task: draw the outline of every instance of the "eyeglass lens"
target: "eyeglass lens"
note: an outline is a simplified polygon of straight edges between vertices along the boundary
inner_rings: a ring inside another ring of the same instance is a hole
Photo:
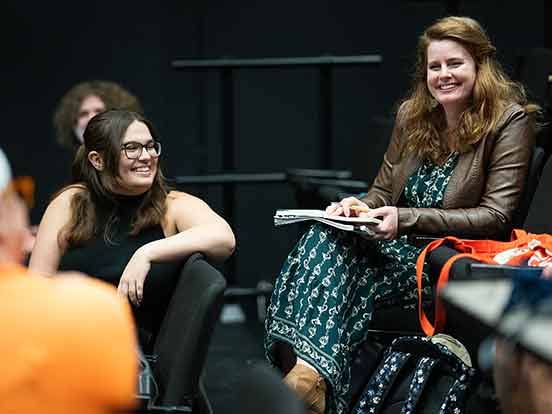
[[[161,144],[155,140],[154,142],[150,142],[146,144],[139,143],[135,142],[125,144],[122,148],[125,152],[126,156],[130,159],[136,159],[140,158],[143,152],[144,148],[145,148],[149,155],[153,157],[158,157],[161,152]]]

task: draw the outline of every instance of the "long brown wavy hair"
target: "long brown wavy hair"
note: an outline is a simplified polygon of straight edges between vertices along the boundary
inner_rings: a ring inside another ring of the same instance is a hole
[[[400,106],[399,112],[403,127],[403,133],[408,137],[403,148],[403,153],[410,152],[417,154],[421,158],[428,158],[437,162],[449,153],[447,140],[443,139],[447,124],[443,108],[430,94],[427,84],[427,50],[431,41],[448,39],[459,43],[468,50],[475,62],[476,68],[476,77],[470,104],[460,115],[455,132],[458,146],[457,151],[466,152],[477,142],[495,130],[507,106],[513,103],[517,103],[523,106],[528,114],[532,114],[538,110],[538,106],[528,103],[523,86],[511,80],[505,73],[495,57],[495,49],[484,30],[473,18],[452,16],[436,20],[419,38],[417,53],[417,59],[412,91]]]
[[[143,112],[142,107],[137,97],[115,82],[99,80],[92,80],[79,83],[69,89],[61,99],[55,111],[53,119],[53,124],[56,131],[56,138],[59,144],[68,149],[73,149],[78,143],[74,135],[73,129],[76,123],[82,102],[86,98],[90,96],[96,96],[100,98],[104,104],[107,110],[112,109],[123,109],[141,113]]]
[[[61,190],[58,194],[70,188],[78,188],[83,189],[75,193],[71,201],[71,219],[60,233],[58,241],[62,246],[78,246],[102,231],[105,242],[111,243],[111,231],[113,224],[117,222],[117,217],[119,177],[118,170],[121,153],[121,143],[124,135],[130,124],[136,121],[145,123],[155,141],[160,139],[152,124],[139,113],[123,110],[110,110],[94,116],[87,125],[84,134],[84,143],[79,147],[73,163],[73,183]],[[158,161],[156,174],[152,185],[143,196],[141,204],[131,222],[131,235],[137,235],[142,229],[161,223],[166,212],[166,203],[167,188]],[[102,171],[95,170],[87,156],[92,151],[96,151],[102,156],[103,164]]]

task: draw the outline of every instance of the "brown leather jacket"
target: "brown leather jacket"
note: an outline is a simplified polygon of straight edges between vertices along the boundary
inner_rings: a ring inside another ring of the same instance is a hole
[[[495,133],[480,140],[471,151],[461,154],[443,196],[443,208],[410,208],[398,206],[398,234],[417,233],[491,238],[502,237],[511,230],[511,219],[519,203],[535,143],[534,131],[530,117],[525,113],[522,107],[516,104],[508,107],[498,125]],[[417,169],[421,162],[419,158],[407,155],[401,160],[399,151],[405,138],[401,132],[400,121],[397,121],[382,164],[371,188],[362,200],[373,208],[388,205],[397,205],[409,177]]]

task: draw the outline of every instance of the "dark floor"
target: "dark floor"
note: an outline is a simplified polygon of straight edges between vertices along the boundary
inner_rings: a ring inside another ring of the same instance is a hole
[[[205,382],[207,395],[212,405],[214,414],[238,414],[232,408],[235,396],[234,392],[242,375],[247,367],[258,362],[264,362],[264,355],[262,342],[263,334],[263,325],[255,320],[244,323],[219,323],[215,328],[207,358],[205,370]]]

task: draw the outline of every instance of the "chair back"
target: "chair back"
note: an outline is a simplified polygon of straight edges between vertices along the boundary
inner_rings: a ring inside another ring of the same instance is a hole
[[[512,219],[513,228],[523,228],[539,183],[542,176],[543,171],[550,156],[550,145],[542,145],[541,143],[537,142],[530,165],[526,182],[520,204]],[[551,140],[552,136],[552,130],[550,125],[541,127],[542,137]],[[540,135],[541,131],[537,134]]]
[[[291,186],[294,192],[298,207],[308,209],[322,209],[327,206],[328,200],[333,201],[337,195],[333,194],[335,182],[349,182],[352,176],[350,171],[346,170],[329,170],[307,169],[288,169],[286,172],[288,182]],[[332,187],[330,194],[326,194],[323,189],[329,186]]]
[[[550,105],[550,80],[549,78],[552,74],[552,49],[548,48],[532,48],[519,58],[515,69],[514,78],[518,81],[522,83],[525,88],[530,100],[546,106],[547,100]]]
[[[536,139],[536,146],[530,166],[523,196],[512,222],[514,228],[523,228],[544,169],[552,151],[552,50],[544,48],[533,48],[526,55],[521,57],[516,72],[516,79],[524,85],[529,95],[529,99],[541,105],[542,112],[538,120]]]
[[[154,348],[157,359],[154,369],[159,388],[159,404],[166,406],[178,406],[196,402],[202,395],[201,377],[212,332],[220,314],[226,282],[220,272],[204,260],[202,254],[196,253],[191,256],[184,265],[160,329]]]

